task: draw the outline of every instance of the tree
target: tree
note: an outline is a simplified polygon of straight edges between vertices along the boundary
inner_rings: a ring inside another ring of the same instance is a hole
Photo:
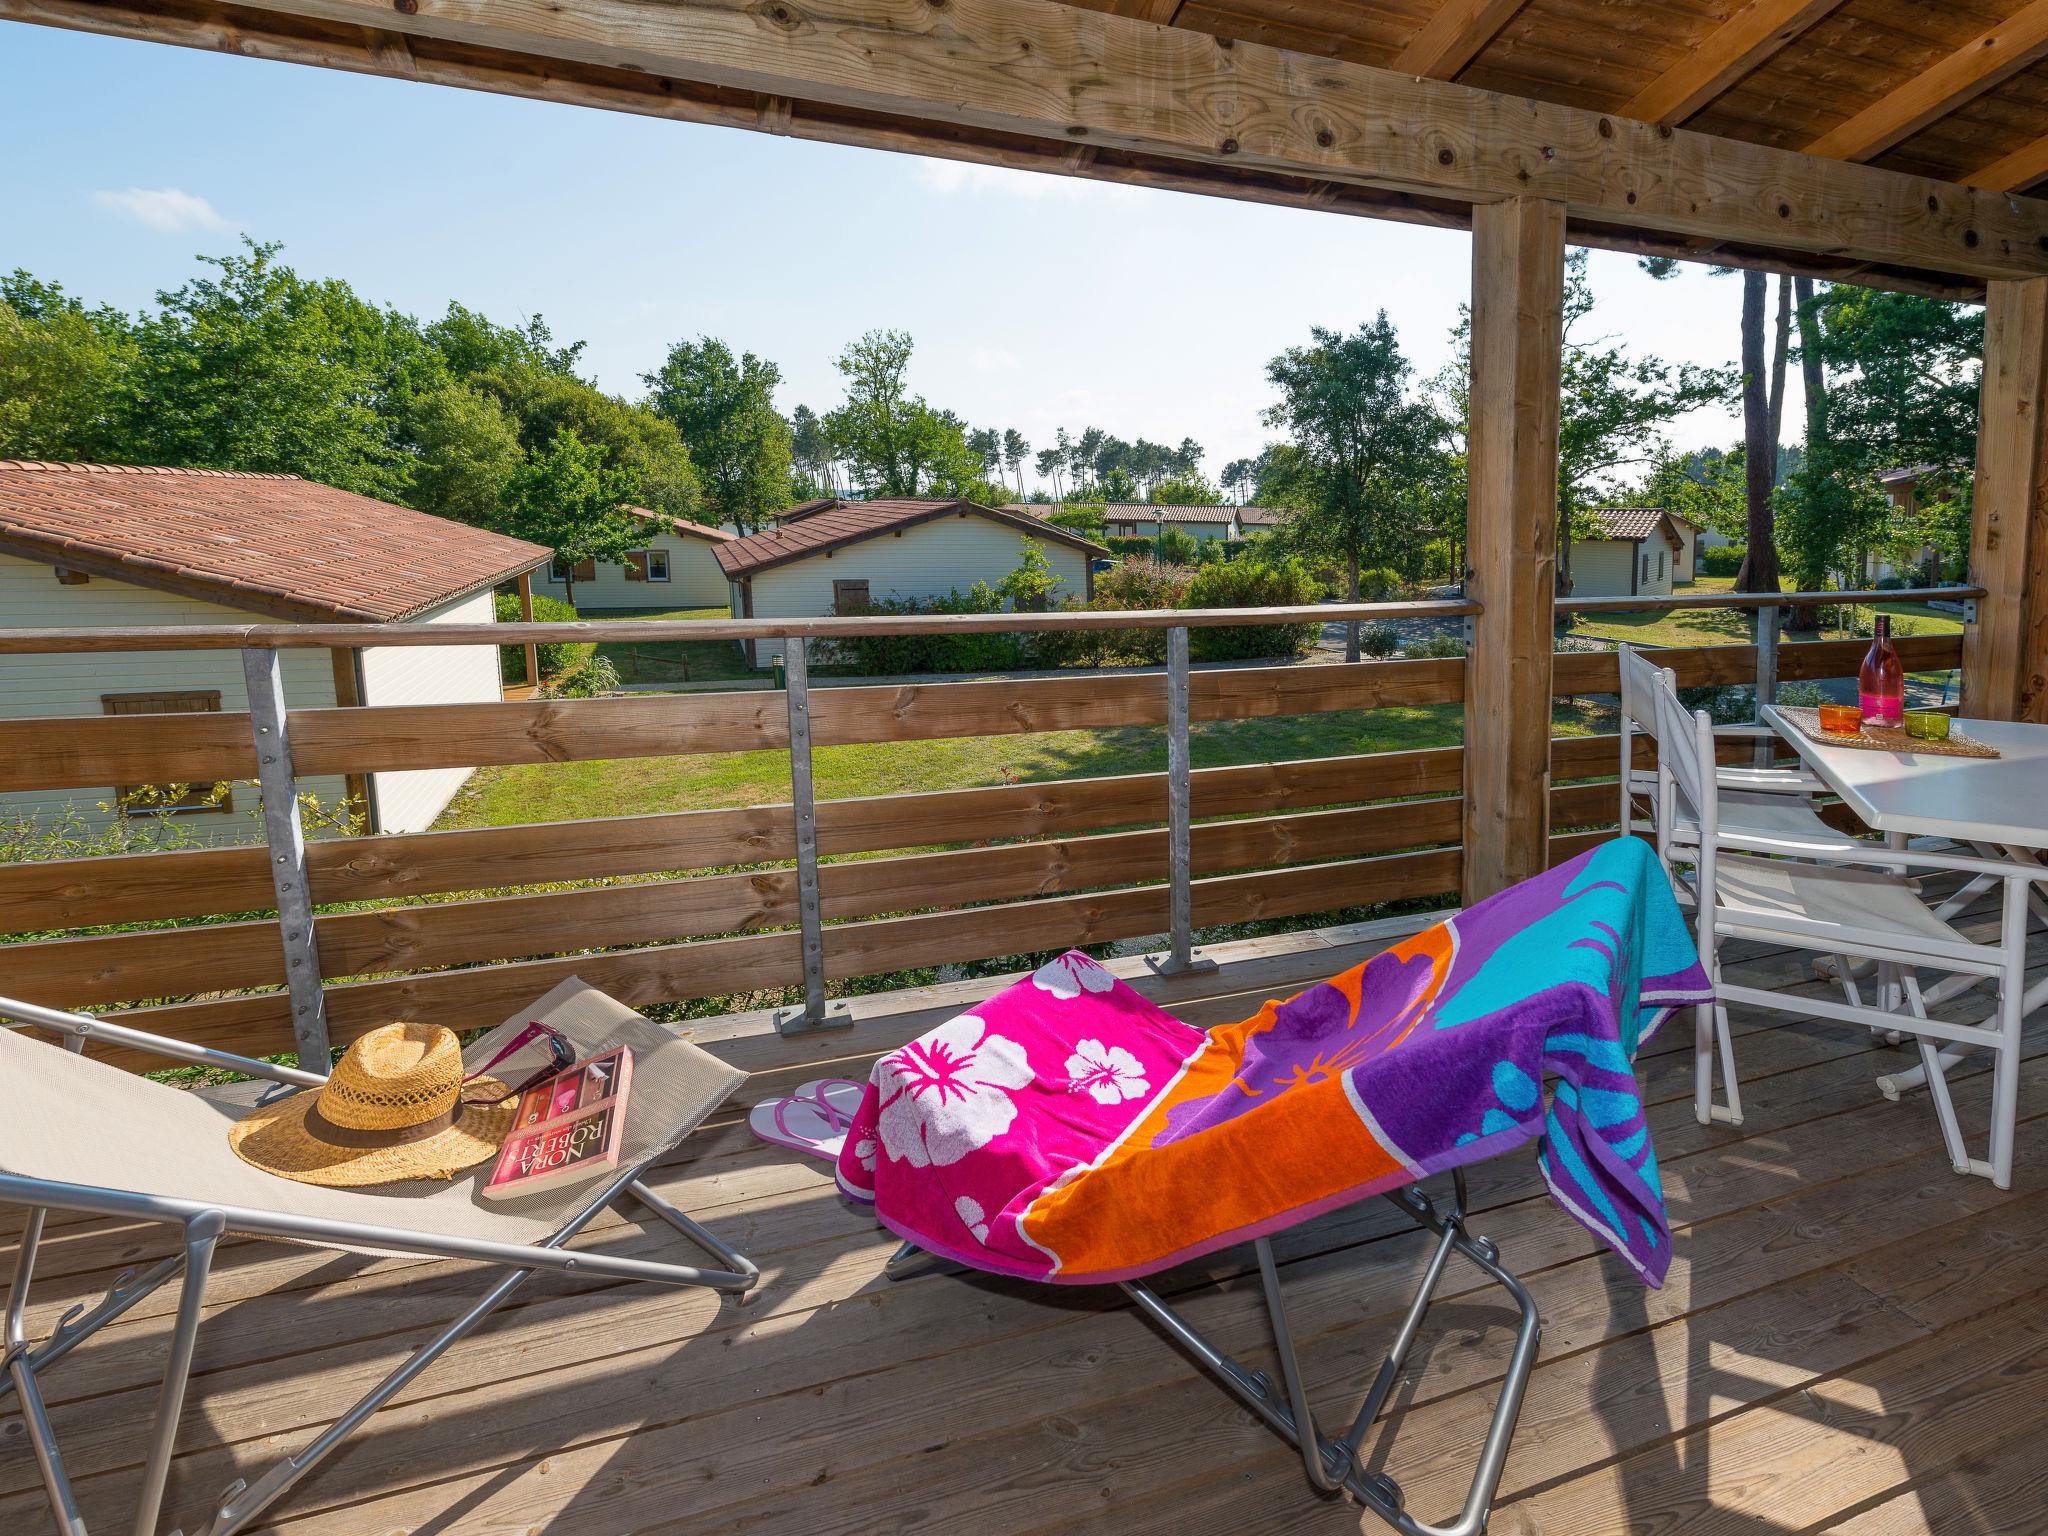
[[[1058,446],[1041,450],[1037,453],[1034,463],[1035,470],[1041,482],[1051,480],[1053,488],[1053,500],[1063,500],[1060,477],[1063,464],[1063,452]]]
[[[1245,504],[1247,494],[1256,482],[1255,460],[1247,458],[1240,458],[1227,463],[1222,473],[1221,482],[1223,490],[1231,495],[1239,505]]]
[[[1107,538],[1106,509],[1098,504],[1067,503],[1048,515],[1046,519],[1049,525],[1078,533],[1084,537],[1100,543]]]
[[[1029,452],[1029,444],[1018,430],[1011,428],[1005,430],[1002,439],[1001,458],[1010,475],[1016,480],[1018,496],[1022,498],[1024,494],[1022,467]]]
[[[133,462],[295,473],[340,488],[389,499],[403,493],[408,476],[387,404],[394,366],[419,333],[409,319],[365,303],[344,282],[311,282],[276,260],[280,245],[245,239],[240,254],[199,259],[218,273],[158,294],[159,310],[136,325],[136,353],[126,381],[128,434]]]
[[[1775,478],[1775,437],[1764,360],[1764,311],[1768,275],[1753,269],[1744,271],[1741,334],[1742,403],[1745,434],[1745,490],[1747,537],[1745,556],[1736,579],[1736,590],[1747,592],[1778,592],[1781,587],[1770,498]],[[1782,387],[1782,370],[1777,380]]]
[[[864,335],[845,349],[835,363],[846,382],[846,402],[824,419],[836,451],[848,463],[856,480],[872,494],[897,497],[956,496],[997,504],[1009,499],[1007,490],[987,480],[980,457],[969,444],[958,418],[909,393],[905,375],[915,345],[905,332],[875,331]]]
[[[584,442],[573,427],[564,427],[546,449],[530,455],[511,475],[494,524],[498,531],[550,547],[569,569],[568,600],[574,602],[573,574],[576,563],[586,560],[621,561],[628,550],[638,547],[646,537],[645,523],[624,510],[637,491],[632,474],[610,462],[602,447]]]
[[[1173,505],[1213,506],[1219,504],[1221,494],[1215,486],[1197,472],[1188,472],[1169,476],[1153,483],[1148,499],[1156,505]]]
[[[701,486],[706,520],[751,534],[790,502],[791,429],[773,406],[773,392],[780,380],[779,368],[749,352],[736,357],[723,341],[702,335],[695,341],[674,343],[660,368],[642,376],[650,391],[648,403],[654,412],[677,428]]]
[[[498,402],[469,383],[449,377],[409,403],[405,426],[414,451],[412,503],[421,509],[477,526],[494,526],[507,487],[524,460],[516,423]]]
[[[1310,345],[1291,348],[1271,361],[1266,372],[1282,398],[1261,415],[1266,425],[1285,429],[1292,451],[1279,478],[1295,512],[1283,530],[1291,547],[1345,562],[1349,600],[1358,601],[1361,566],[1394,563],[1402,546],[1413,543],[1419,534],[1420,490],[1446,433],[1443,421],[1427,403],[1409,397],[1410,367],[1401,352],[1394,326],[1384,311],[1350,335],[1313,327]],[[1347,625],[1346,660],[1359,660],[1357,623]]]
[[[800,491],[793,487],[793,495],[836,495],[838,491],[835,472],[835,459],[829,435],[822,420],[808,406],[799,404],[789,419],[793,468],[806,483]]]
[[[58,288],[18,270],[0,280],[0,456],[31,459],[120,461],[126,457],[127,436],[122,418],[122,383],[135,351],[127,318],[107,306],[90,310]]]
[[[1003,455],[1003,436],[993,429],[984,428],[965,432],[964,437],[970,449],[981,463],[983,477],[994,479],[1002,475]]]

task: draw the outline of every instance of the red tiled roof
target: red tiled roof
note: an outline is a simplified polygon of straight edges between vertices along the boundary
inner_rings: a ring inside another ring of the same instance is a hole
[[[289,475],[0,460],[0,552],[293,620],[382,622],[404,619],[524,572],[550,556],[546,548]]]
[[[832,501],[802,504],[773,528],[717,545],[714,554],[727,577],[742,578],[771,567],[952,514],[978,516],[1016,528],[1022,532],[1105,556],[1110,551],[1070,531],[1052,526],[1030,515],[988,507],[962,499],[890,498],[865,501]]]
[[[1671,527],[1675,521],[1686,521],[1662,509],[1646,507],[1597,507],[1585,509],[1584,515],[1596,525],[1602,537],[1615,540],[1640,541],[1649,538],[1661,528],[1675,547],[1682,543]]]
[[[1176,505],[1112,503],[1108,504],[1074,503],[1078,506],[1101,505],[1107,521],[1163,521],[1169,523],[1226,523],[1235,518],[1245,525],[1257,527],[1276,526],[1283,514],[1275,509],[1254,506],[1218,505]],[[1043,518],[1063,509],[1066,503],[1011,503],[1005,510],[1025,512]]]
[[[636,505],[628,505],[625,510],[643,517],[652,524],[681,536],[699,537],[714,543],[728,542],[739,536],[722,528],[682,518],[667,516]]]

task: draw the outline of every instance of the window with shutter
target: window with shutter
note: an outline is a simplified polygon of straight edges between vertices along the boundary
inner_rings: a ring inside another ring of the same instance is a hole
[[[644,550],[628,551],[624,558],[624,578],[630,582],[645,582],[648,578],[648,552]]]
[[[833,606],[835,614],[850,615],[869,613],[871,607],[870,586],[867,579],[853,580],[834,580],[833,585]]]
[[[234,807],[231,783],[225,781],[203,784],[120,785],[115,791],[116,803],[122,815],[130,817],[152,815],[162,812],[181,814],[205,813],[232,814]],[[108,694],[102,696],[103,713],[110,715],[152,715],[182,713],[219,712],[222,698],[218,690],[192,690],[172,692]]]

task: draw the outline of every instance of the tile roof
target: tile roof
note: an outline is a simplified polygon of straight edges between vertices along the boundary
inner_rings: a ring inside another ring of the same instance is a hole
[[[1681,542],[1672,529],[1673,522],[1682,520],[1662,509],[1650,507],[1597,507],[1584,509],[1584,515],[1598,527],[1603,537],[1616,540],[1639,541],[1649,538],[1662,527],[1666,537],[1676,546]]]
[[[533,568],[551,553],[543,547],[285,474],[0,460],[0,552],[292,620],[381,622],[405,619]]]
[[[1226,523],[1235,517],[1242,523],[1257,527],[1276,526],[1283,514],[1276,509],[1226,504],[1180,506],[1145,503],[1075,503],[1076,507],[1102,505],[1106,521],[1163,521],[1169,523]],[[1043,518],[1066,507],[1066,503],[1011,503],[1004,510],[1024,512]]]
[[[1074,533],[1045,523],[1041,519],[1007,509],[996,509],[961,499],[889,498],[864,501],[829,501],[799,504],[774,528],[718,544],[713,553],[727,577],[746,577],[757,571],[952,514],[978,516],[1009,525],[1027,533],[1103,555],[1110,551]]]
[[[624,510],[641,516],[656,526],[681,536],[699,537],[714,543],[728,542],[739,536],[725,529],[689,520],[657,513],[643,507],[628,504]]]

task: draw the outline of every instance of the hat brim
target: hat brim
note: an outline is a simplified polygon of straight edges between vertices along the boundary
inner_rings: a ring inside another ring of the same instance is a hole
[[[308,1128],[307,1118],[319,1095],[309,1089],[257,1109],[229,1128],[230,1147],[242,1160],[265,1171],[300,1182],[327,1187],[355,1188],[410,1180],[445,1180],[496,1156],[512,1126],[519,1102],[512,1098],[491,1106],[465,1103],[455,1124],[434,1136],[413,1142],[381,1148],[341,1147],[321,1139]],[[465,1085],[465,1091],[504,1095],[505,1085],[486,1076]]]

